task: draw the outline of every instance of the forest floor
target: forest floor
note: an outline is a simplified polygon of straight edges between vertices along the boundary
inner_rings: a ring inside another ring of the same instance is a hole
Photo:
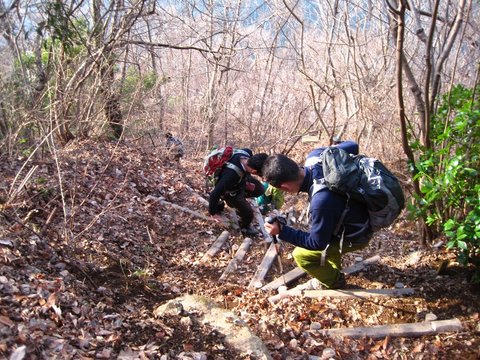
[[[244,260],[226,282],[217,281],[243,239],[239,232],[231,229],[227,247],[206,263],[198,261],[224,229],[214,222],[190,215],[157,200],[164,200],[207,216],[207,209],[193,192],[207,198],[204,179],[201,172],[202,159],[186,156],[179,166],[165,159],[160,152],[130,143],[101,143],[85,141],[72,143],[58,154],[58,159],[31,162],[21,170],[22,161],[2,161],[0,168],[0,359],[250,359],[261,358],[232,347],[223,334],[209,324],[195,321],[195,315],[182,312],[153,316],[158,306],[184,294],[203,295],[236,315],[265,345],[272,359],[480,359],[480,289],[470,282],[472,269],[458,266],[442,245],[425,249],[419,246],[419,236],[413,224],[401,219],[390,229],[376,233],[369,248],[343,257],[344,267],[354,263],[356,259],[380,255],[381,259],[364,270],[346,277],[349,288],[371,289],[394,288],[398,282],[415,289],[415,293],[409,297],[365,299],[314,299],[299,297],[284,299],[273,305],[267,299],[276,292],[253,291],[246,289],[264,255],[266,247],[261,237],[256,237]],[[312,331],[312,324],[323,329],[423,322],[427,315],[442,320],[458,318],[464,327],[462,331],[417,337],[341,338],[321,336]],[[295,265],[289,255],[293,248],[288,246],[282,258],[285,272]],[[278,269],[272,267],[265,281],[270,281],[280,275]],[[450,259],[450,265],[438,275],[438,263]],[[289,205],[300,208],[304,198],[296,203],[289,198]]]

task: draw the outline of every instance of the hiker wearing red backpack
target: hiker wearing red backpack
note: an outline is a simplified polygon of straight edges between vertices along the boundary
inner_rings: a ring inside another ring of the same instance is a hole
[[[347,200],[347,196],[332,191],[325,187],[318,191],[314,192],[309,196],[310,210],[310,230],[307,232],[295,229],[278,221],[271,223],[265,223],[265,228],[272,236],[277,235],[280,239],[296,246],[292,254],[298,266],[314,278],[304,286],[311,289],[326,288],[342,288],[345,284],[345,279],[341,271],[341,254],[358,250],[367,246],[372,235],[372,231],[370,226],[368,209],[364,203],[351,199]],[[304,192],[310,193],[314,187],[316,180],[324,179],[322,166],[315,157],[319,156],[326,148],[319,148],[312,151],[307,158],[307,166],[301,167],[293,160],[283,155],[272,155],[265,160],[262,170],[264,179],[274,186],[284,191],[292,193]],[[358,144],[352,141],[346,141],[334,145],[352,154],[358,154]]]
[[[258,154],[253,156],[251,149],[239,149],[234,151],[229,160],[222,165],[215,174],[214,187],[210,194],[209,201],[209,212],[216,221],[221,221],[220,213],[223,211],[225,203],[230,207],[234,208],[239,216],[239,224],[242,232],[247,236],[254,236],[259,233],[251,224],[254,217],[252,208],[247,198],[254,198],[260,196],[264,193],[264,188],[261,182],[253,177],[251,174],[257,174],[267,154]]]

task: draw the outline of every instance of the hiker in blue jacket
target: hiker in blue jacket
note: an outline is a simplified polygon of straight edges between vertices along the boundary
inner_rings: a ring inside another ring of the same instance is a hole
[[[209,201],[209,212],[216,221],[221,221],[220,213],[223,211],[225,203],[230,207],[235,208],[239,218],[239,224],[242,232],[247,236],[254,236],[259,233],[251,224],[254,217],[252,208],[247,198],[261,196],[264,192],[264,188],[261,182],[250,175],[256,173],[256,169],[247,165],[247,161],[252,158],[257,159],[260,154],[253,156],[251,149],[242,149],[243,153],[235,154],[228,162],[230,166],[224,166],[216,183],[214,188],[210,194]],[[255,165],[255,161],[250,163]],[[266,153],[265,156],[260,158],[266,158]],[[261,164],[264,164],[262,159]]]
[[[326,188],[316,192],[310,200],[310,229],[308,233],[276,222],[272,224],[266,223],[265,228],[272,235],[278,235],[280,239],[296,246],[292,254],[298,266],[314,278],[306,284],[304,288],[342,288],[345,284],[345,279],[341,271],[341,254],[349,252],[359,250],[367,246],[372,235],[372,231],[370,227],[368,211],[365,205],[352,199],[347,200],[346,195],[335,193]],[[316,158],[325,148],[314,149],[308,156],[305,167],[301,167],[294,161],[283,155],[274,155],[267,158],[264,163],[262,170],[264,179],[274,186],[284,191],[292,193],[304,192],[309,193],[312,187],[314,180],[323,178],[323,169]],[[358,154],[358,144],[352,141],[346,141],[336,145],[350,153]],[[344,220],[340,221],[345,210]]]

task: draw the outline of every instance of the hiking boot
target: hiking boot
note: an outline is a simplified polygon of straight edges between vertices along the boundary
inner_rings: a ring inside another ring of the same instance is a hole
[[[251,236],[251,237],[255,236],[259,234],[258,230],[257,230],[252,226],[251,225],[245,228],[242,228],[241,231],[245,236]]]
[[[318,279],[314,278],[313,278],[309,280],[303,284],[297,286],[298,289],[305,290],[319,290],[338,289],[342,289],[346,287],[346,283],[345,276],[343,273],[339,273],[337,279],[334,284],[330,287],[329,288],[322,284]]]
[[[224,211],[225,207],[225,202],[223,201],[219,201],[219,202],[217,206],[217,211],[220,212]]]
[[[296,288],[302,290],[320,290],[324,288],[323,286],[318,279],[314,278],[312,278],[306,282],[297,286]]]
[[[341,289],[345,288],[347,284],[346,282],[344,273],[339,273],[339,274],[336,281],[335,282],[332,286],[331,289]]]

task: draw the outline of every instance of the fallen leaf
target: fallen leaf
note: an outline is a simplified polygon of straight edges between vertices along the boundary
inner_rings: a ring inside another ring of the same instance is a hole
[[[183,345],[183,349],[188,352],[193,351],[193,345],[189,343],[184,343]]]
[[[14,322],[8,317],[4,316],[0,316],[0,323],[7,326],[13,326],[14,324]]]

